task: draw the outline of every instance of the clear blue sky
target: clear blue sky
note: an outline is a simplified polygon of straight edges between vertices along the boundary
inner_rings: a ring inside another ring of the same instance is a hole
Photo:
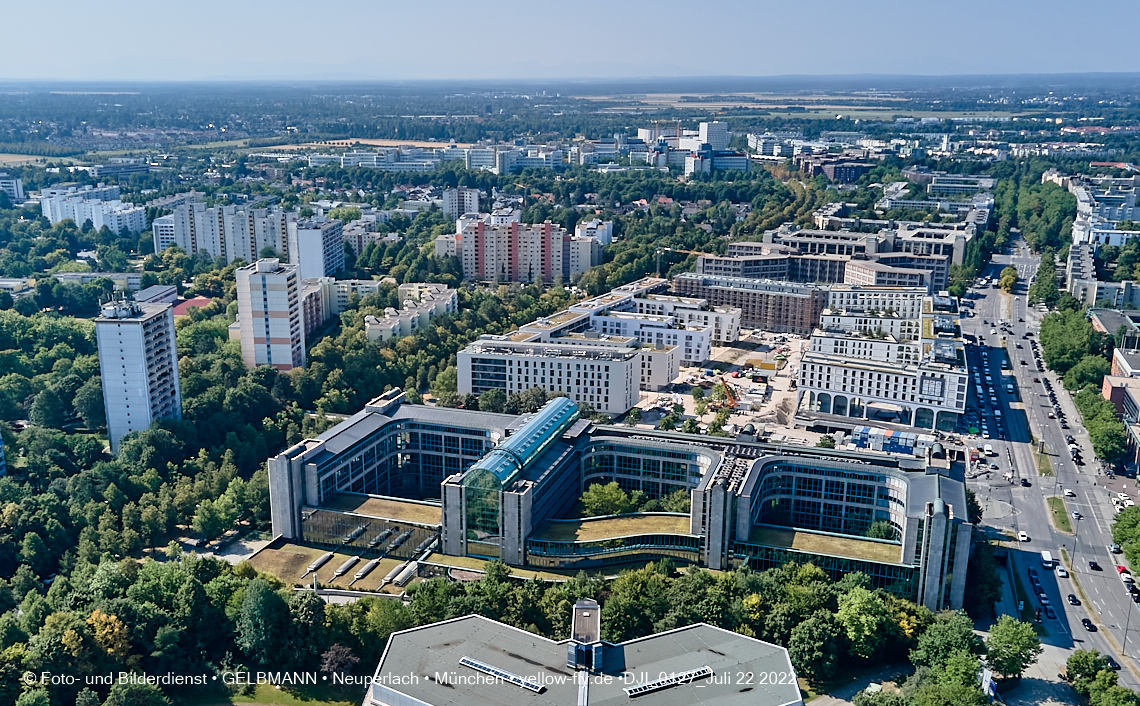
[[[1140,71],[1140,57],[1126,37],[1140,22],[1140,1],[1105,0],[1089,5],[1066,0],[798,0],[641,0],[490,0],[343,0],[336,2],[241,0],[114,0],[110,2],[60,0],[44,3],[10,0],[3,9],[4,58],[0,78],[44,80],[369,80],[579,78],[816,74],[977,74],[1115,72]]]

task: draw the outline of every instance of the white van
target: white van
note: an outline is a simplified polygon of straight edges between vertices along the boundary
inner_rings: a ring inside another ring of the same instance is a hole
[[[984,454],[987,456],[992,456],[996,455],[991,444],[985,444],[983,448]]]

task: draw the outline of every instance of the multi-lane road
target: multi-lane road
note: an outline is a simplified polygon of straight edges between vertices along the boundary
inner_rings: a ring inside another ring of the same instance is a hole
[[[996,289],[974,289],[972,317],[962,318],[963,333],[976,339],[977,346],[967,346],[971,375],[970,409],[978,410],[989,426],[990,439],[971,439],[972,445],[990,443],[998,456],[990,458],[1000,469],[968,481],[983,506],[983,524],[1014,537],[1024,531],[1030,541],[1018,543],[1009,569],[1018,574],[1034,608],[1042,607],[1029,581],[1028,568],[1035,568],[1056,618],[1045,618],[1046,642],[1062,647],[1094,649],[1113,655],[1127,667],[1118,674],[1123,685],[1140,689],[1140,608],[1134,604],[1114,565],[1124,558],[1109,551],[1114,510],[1109,495],[1122,490],[1137,498],[1136,483],[1120,476],[1110,479],[1102,473],[1070,397],[1055,374],[1037,369],[1031,343],[1038,334],[1042,315],[1027,303],[1028,280],[1034,275],[1039,261],[1021,244],[1008,255],[996,255],[984,276],[995,277],[1007,265],[1015,266],[1022,281],[1011,295]],[[1068,512],[1077,511],[1083,519],[1073,520],[1074,533],[1059,532],[1050,520],[1046,497],[1063,497],[1067,488],[1076,497],[1065,497]],[[1065,550],[1074,576],[1066,578],[1042,569],[1041,553],[1045,549],[1058,561]],[[1062,430],[1060,420],[1048,418],[1053,409],[1043,382],[1048,378],[1071,428]],[[1043,441],[1055,476],[1039,475],[1033,444]],[[1085,465],[1077,465],[1070,456],[1065,438],[1068,434],[1081,446]],[[1082,626],[1081,618],[1090,618],[1099,630],[1090,633]],[[1072,607],[1066,599],[1069,594],[1077,595],[1082,605]],[[997,404],[992,404],[986,374],[991,378]],[[1010,332],[1003,332],[998,321],[1008,322]],[[1006,386],[1012,379],[1015,391],[1010,395]],[[1090,569],[1089,560],[1097,562],[1101,570]],[[1008,361],[1009,369],[1002,370],[1002,360]]]

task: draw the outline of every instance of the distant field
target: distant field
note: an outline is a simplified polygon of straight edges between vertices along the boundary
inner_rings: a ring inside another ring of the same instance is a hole
[[[334,140],[287,145],[281,145],[255,148],[260,152],[277,150],[286,151],[297,149],[310,149],[350,147],[355,144],[374,146],[394,146],[409,145],[427,148],[436,148],[445,147],[451,143],[445,142],[417,141],[385,139],[359,138],[342,140]],[[472,146],[471,143],[455,143],[456,147],[464,148]]]
[[[734,108],[750,108],[768,113],[771,117],[832,118],[837,114],[856,119],[889,119],[895,116],[955,118],[966,117],[1009,117],[1023,113],[999,110],[965,111],[936,111],[914,110],[890,104],[904,102],[907,98],[888,96],[864,96],[819,94],[807,95],[781,95],[735,92],[724,94],[632,94],[583,96],[583,100],[638,103],[605,108],[600,112],[627,112],[631,110],[653,111],[665,107],[680,109],[688,108],[718,111]],[[748,100],[704,102],[681,101],[682,96],[704,97],[710,95],[739,96]],[[805,110],[788,111],[789,106],[801,107]],[[835,102],[841,101],[854,101],[863,105]]]
[[[48,159],[57,160],[61,158],[48,158],[43,156],[35,155],[10,154],[0,153],[0,166],[14,166],[28,163],[43,159]]]

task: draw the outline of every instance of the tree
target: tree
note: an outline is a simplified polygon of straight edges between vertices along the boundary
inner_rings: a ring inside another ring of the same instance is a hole
[[[85,382],[76,392],[73,401],[73,405],[76,413],[83,422],[85,427],[90,430],[98,429],[106,426],[106,418],[103,394],[101,384],[101,380],[98,375],[94,375]]]
[[[69,415],[66,407],[56,391],[49,387],[40,392],[35,398],[30,411],[30,420],[38,426],[57,429],[62,428],[67,421]]]
[[[642,413],[640,408],[634,407],[628,413],[626,417],[626,423],[630,426],[636,426],[642,420]]]
[[[1028,296],[1030,304],[1044,303],[1051,306],[1058,302],[1060,295],[1056,279],[1056,266],[1053,251],[1042,252],[1041,260],[1035,275],[1036,279],[1029,288]]]
[[[889,540],[898,540],[898,533],[894,526],[889,521],[883,520],[876,520],[869,526],[864,535],[869,538]]]
[[[833,436],[826,434],[821,436],[816,446],[820,448],[835,449],[835,440]]]
[[[360,660],[353,652],[350,648],[339,644],[334,644],[321,655],[321,671],[328,673],[347,673],[352,672]]]
[[[977,689],[977,676],[979,669],[979,658],[974,652],[967,650],[956,650],[947,655],[943,661],[933,666],[933,674],[936,680],[942,685],[952,685],[960,687]]]
[[[1002,270],[999,277],[999,285],[1002,290],[1006,292],[1011,292],[1018,282],[1018,274],[1016,268],[1008,266]]]
[[[230,528],[238,517],[238,509],[229,497],[222,495],[217,500],[203,499],[199,505],[192,522],[194,529],[210,540],[218,537]]]
[[[1026,668],[1035,662],[1043,650],[1040,640],[1031,623],[1019,621],[1008,615],[1002,615],[991,628],[990,633],[985,642],[987,650],[987,664],[997,673],[1009,678],[1019,678]]]
[[[14,706],[51,706],[51,700],[47,690],[42,688],[23,692],[16,701]]]
[[[502,389],[494,388],[484,392],[479,396],[478,405],[479,410],[488,412],[501,413],[504,411],[507,399],[507,395]]]
[[[881,597],[874,591],[861,587],[857,587],[838,597],[838,609],[836,616],[843,627],[850,646],[851,655],[865,659],[871,659],[883,647],[894,623]]]
[[[842,627],[830,611],[820,609],[792,629],[788,643],[789,656],[797,674],[814,683],[824,682],[834,676],[840,651],[839,647],[842,633]]]
[[[973,623],[963,612],[940,613],[931,625],[919,637],[915,648],[910,651],[909,659],[917,667],[934,667],[944,663],[954,652],[963,651],[974,655],[981,654],[982,643],[973,631]]]
[[[637,505],[623,489],[622,490],[616,481],[606,484],[594,483],[590,485],[581,497],[584,515],[588,517],[621,514],[633,511]]]
[[[289,612],[285,602],[271,587],[268,582],[260,578],[255,578],[246,587],[235,626],[237,646],[257,665],[268,665],[277,659],[281,645],[285,644],[289,622]]]
[[[976,494],[972,489],[967,489],[967,514],[970,523],[976,525],[981,522],[983,515],[983,511],[977,499]]]
[[[1065,374],[1063,381],[1065,388],[1071,390],[1079,390],[1089,385],[1093,385],[1099,389],[1102,384],[1104,376],[1109,374],[1111,367],[1108,361],[1101,355],[1091,354],[1085,356]]]
[[[170,702],[155,685],[144,684],[116,683],[111,689],[104,706],[169,706]]]
[[[457,367],[450,365],[439,373],[431,384],[431,392],[437,397],[446,392],[457,392]]]
[[[291,620],[290,652],[295,659],[301,660],[319,653],[325,643],[326,621],[325,602],[314,593],[308,591],[294,592],[288,603]]]
[[[1068,681],[1075,691],[1083,697],[1088,698],[1092,684],[1098,673],[1109,669],[1107,662],[1101,654],[1095,650],[1078,649],[1070,655],[1066,663],[1066,673]]]

